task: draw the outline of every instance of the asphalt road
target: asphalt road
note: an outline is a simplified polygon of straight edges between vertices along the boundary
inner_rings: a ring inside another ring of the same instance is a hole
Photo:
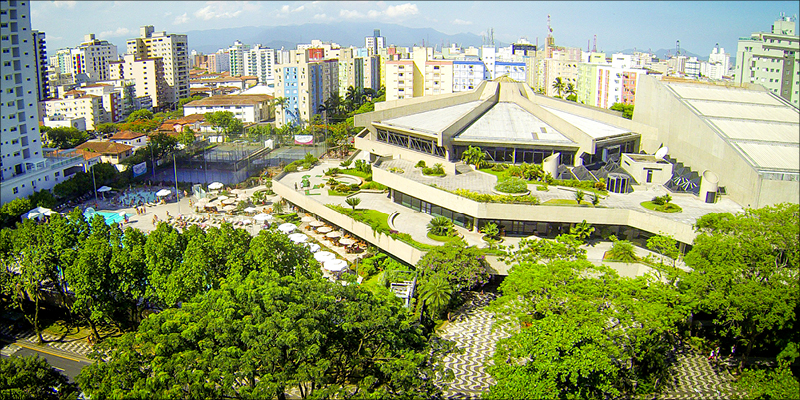
[[[89,365],[89,363],[70,358],[64,358],[67,356],[60,356],[50,353],[34,350],[28,347],[21,347],[15,344],[9,344],[5,342],[0,342],[0,346],[2,346],[2,356],[22,357],[26,356],[37,355],[46,359],[48,363],[68,377],[73,383],[75,378],[79,373],[83,367]]]

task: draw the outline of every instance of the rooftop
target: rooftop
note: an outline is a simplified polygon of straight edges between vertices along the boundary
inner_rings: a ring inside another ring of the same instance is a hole
[[[88,141],[76,147],[77,150],[84,150],[91,153],[110,154],[120,154],[133,149],[133,147],[125,144],[107,141]]]
[[[124,130],[119,132],[118,132],[111,137],[110,136],[110,140],[128,140],[138,138],[147,135],[144,133],[131,131],[129,130]]]
[[[255,105],[273,99],[273,96],[256,94],[248,94],[244,95],[240,94],[241,95],[227,95],[215,96],[193,101],[185,105],[184,107],[198,107],[209,106],[232,105]]]
[[[574,145],[574,142],[515,103],[499,102],[493,106],[483,115],[457,136],[455,140],[477,141],[530,142],[539,142],[560,143]]]
[[[457,105],[445,107],[423,112],[390,119],[378,122],[386,125],[418,131],[430,134],[435,134],[445,129],[469,112],[482,103],[482,101],[472,101]]]

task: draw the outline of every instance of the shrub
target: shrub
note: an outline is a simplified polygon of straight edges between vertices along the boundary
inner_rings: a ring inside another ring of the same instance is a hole
[[[624,240],[614,240],[611,249],[607,253],[610,259],[617,261],[624,262],[634,262],[638,260],[638,258],[635,254],[634,247],[630,241]],[[612,238],[616,239],[616,237]]]
[[[352,163],[352,161],[350,160],[345,160],[347,161],[342,161],[340,164],[340,166],[344,168],[348,168]]]
[[[313,163],[307,162],[303,162],[302,165],[304,169],[305,170],[309,170],[313,167]]]
[[[284,167],[284,171],[288,173],[291,172],[297,172],[298,170],[298,168],[296,164],[290,163],[292,164],[289,164]]]
[[[389,172],[396,173],[400,173],[400,174],[404,173],[404,170],[400,168],[395,167],[391,167],[390,169],[389,167]]]
[[[387,186],[384,185],[377,182],[371,181],[372,182],[367,182],[362,185],[361,188],[364,189],[382,190],[386,190]]]
[[[497,163],[499,164],[494,164],[491,168],[492,171],[499,172],[505,171],[507,168],[508,167],[504,164],[501,164]]]
[[[427,166],[424,160],[421,160],[417,162],[415,166],[417,168],[425,168]]]
[[[434,176],[442,176],[446,175],[442,165],[441,163],[437,163],[432,167],[427,167],[422,169],[422,173],[425,175]]]
[[[360,189],[360,185],[355,183],[349,185],[349,191],[358,191]]]
[[[441,236],[450,236],[453,232],[453,222],[449,218],[442,216],[438,216],[433,219],[428,223],[427,227],[429,232],[434,235]]]
[[[355,169],[366,174],[371,174],[372,172],[372,168],[370,164],[363,160],[356,160],[355,163]]]
[[[664,200],[663,196],[655,196],[657,197],[653,197],[651,201],[652,203],[659,206],[664,206],[662,205],[666,204],[665,199]]]
[[[536,188],[537,191],[547,191],[549,190],[547,185],[537,185]]]
[[[604,180],[602,180],[594,183],[596,184],[594,184],[595,189],[604,191],[607,190],[606,184]]]
[[[339,174],[341,171],[340,169],[336,167],[332,167],[324,171],[324,176],[331,176]]]
[[[524,193],[528,191],[526,181],[522,179],[515,177],[511,177],[503,181],[502,181],[495,186],[495,190],[505,193]]]
[[[341,192],[349,192],[350,190],[350,186],[346,184],[342,183],[339,183],[335,188],[334,190]]]
[[[328,179],[327,184],[332,188],[339,184],[339,182],[334,179],[332,177]]]

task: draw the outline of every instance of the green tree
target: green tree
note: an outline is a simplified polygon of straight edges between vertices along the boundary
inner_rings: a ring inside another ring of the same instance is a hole
[[[288,389],[297,388],[300,398],[403,398],[420,399],[441,397],[441,389],[433,383],[453,376],[442,366],[441,357],[453,348],[446,342],[431,342],[413,321],[413,315],[394,297],[379,298],[357,285],[343,286],[318,278],[282,276],[273,271],[252,272],[245,278],[235,275],[225,281],[222,286],[183,304],[181,308],[172,308],[148,317],[136,331],[104,343],[108,360],[97,362],[83,369],[77,379],[84,391],[93,398],[139,397],[240,398],[286,398]]]
[[[444,310],[445,311],[450,301],[453,294],[453,290],[447,279],[441,275],[435,274],[424,282],[419,289],[419,301],[429,310],[431,317],[438,318]]]
[[[483,227],[480,232],[484,234],[484,235],[491,239],[495,239],[499,238],[500,234],[500,230],[495,222],[487,222]]]
[[[581,190],[577,190],[575,193],[575,197],[577,204],[581,205],[580,204],[583,200],[585,196],[585,193]]]
[[[348,197],[345,201],[345,203],[351,206],[353,210],[354,211],[357,206],[361,203],[361,199],[357,197]]]
[[[55,147],[61,149],[67,149],[72,148],[90,139],[89,134],[84,131],[81,131],[73,127],[55,127],[46,132],[46,138],[43,138],[43,141],[46,141],[49,147]]]
[[[599,205],[600,199],[599,197],[596,193],[592,195],[591,202],[594,207],[596,207]]]
[[[453,227],[453,222],[448,218],[443,216],[439,216],[434,218],[428,223],[427,228],[430,233],[434,235],[441,236],[450,236],[454,228]]]
[[[423,278],[439,273],[446,277],[456,291],[467,290],[487,282],[489,277],[485,257],[480,250],[473,246],[467,247],[462,241],[451,241],[430,251],[415,265]]]
[[[52,208],[57,205],[57,201],[53,195],[53,193],[46,189],[35,192],[31,195],[28,198],[31,204],[34,208],[39,207]]]
[[[246,254],[246,262],[243,264],[241,274],[245,275],[253,270],[260,271],[275,271],[284,276],[313,276],[322,275],[319,267],[307,247],[301,246],[296,246],[287,236],[273,229],[260,231],[251,241]]]
[[[126,122],[130,123],[135,121],[142,120],[149,120],[153,119],[153,114],[151,110],[144,109],[134,111],[126,118]]]
[[[195,142],[196,138],[195,132],[188,126],[183,126],[182,131],[178,138],[179,143],[183,144],[185,146],[191,146]]]
[[[621,112],[623,118],[632,119],[633,114],[634,110],[634,105],[629,105],[621,103],[615,103],[608,109]]]
[[[502,260],[511,265],[522,263],[535,264],[542,262],[547,262],[557,260],[581,260],[586,258],[586,250],[579,248],[583,243],[577,240],[573,235],[562,235],[556,236],[555,240],[545,239],[522,239],[516,246],[512,246],[506,250],[505,255],[501,257]]]
[[[482,149],[478,147],[469,146],[468,149],[463,152],[461,157],[464,162],[470,165],[473,165],[477,169],[484,165],[486,156]]]
[[[0,221],[2,225],[9,227],[20,221],[20,217],[35,207],[28,198],[16,198],[4,204],[0,208]]]
[[[552,87],[557,93],[557,97],[562,97],[562,94],[566,88],[566,84],[564,82],[561,77],[556,77],[553,83]]]
[[[673,267],[680,254],[677,245],[677,241],[672,237],[665,235],[654,235],[647,240],[646,245],[647,248],[656,252],[662,256],[662,264],[664,256],[673,261],[671,262]]]
[[[692,250],[684,257],[685,263],[695,271],[684,280],[687,293],[692,297],[697,310],[711,313],[721,336],[735,343],[741,349],[740,370],[754,349],[771,346],[775,342],[774,333],[781,330],[791,330],[796,327],[796,311],[800,305],[800,283],[797,278],[799,272],[800,244],[799,235],[800,205],[784,203],[759,209],[748,209],[742,214],[707,215],[700,218],[697,223],[699,234],[695,239]]]
[[[572,101],[577,101],[577,90],[574,84],[572,83],[567,83],[565,87],[564,91],[567,96],[566,99]]]
[[[221,133],[228,137],[237,136],[241,135],[243,127],[242,123],[239,119],[235,118],[233,113],[229,111],[216,111],[216,112],[205,113],[205,120],[217,129]]]
[[[583,221],[570,228],[570,234],[575,236],[578,240],[585,241],[588,239],[595,230],[596,229],[590,225],[585,219]]]
[[[118,131],[118,127],[116,123],[100,123],[95,126],[95,132],[106,135],[104,134],[109,134],[114,133]]]
[[[0,398],[9,399],[29,399],[60,400],[75,399],[78,395],[78,388],[74,383],[70,383],[67,377],[55,369],[43,358],[36,356],[27,356],[25,357],[0,357]]]
[[[629,263],[638,261],[633,244],[629,241],[625,240],[616,240],[616,238],[612,238],[612,246],[606,253],[610,260]]]
[[[186,238],[178,231],[168,224],[161,222],[147,237],[145,245],[145,257],[148,274],[147,281],[146,297],[155,304],[163,308],[171,307],[180,301],[185,299],[188,288],[184,288],[177,274],[173,277],[172,273],[180,268],[186,245]]]

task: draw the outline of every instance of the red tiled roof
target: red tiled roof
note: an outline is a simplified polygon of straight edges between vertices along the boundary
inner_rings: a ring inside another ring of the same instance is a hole
[[[76,147],[76,149],[83,150],[93,153],[106,154],[120,154],[133,149],[133,146],[127,145],[125,144],[107,141],[88,141]]]
[[[124,130],[117,133],[110,137],[110,140],[127,140],[134,139],[147,135],[144,133],[136,132],[128,130]]]

